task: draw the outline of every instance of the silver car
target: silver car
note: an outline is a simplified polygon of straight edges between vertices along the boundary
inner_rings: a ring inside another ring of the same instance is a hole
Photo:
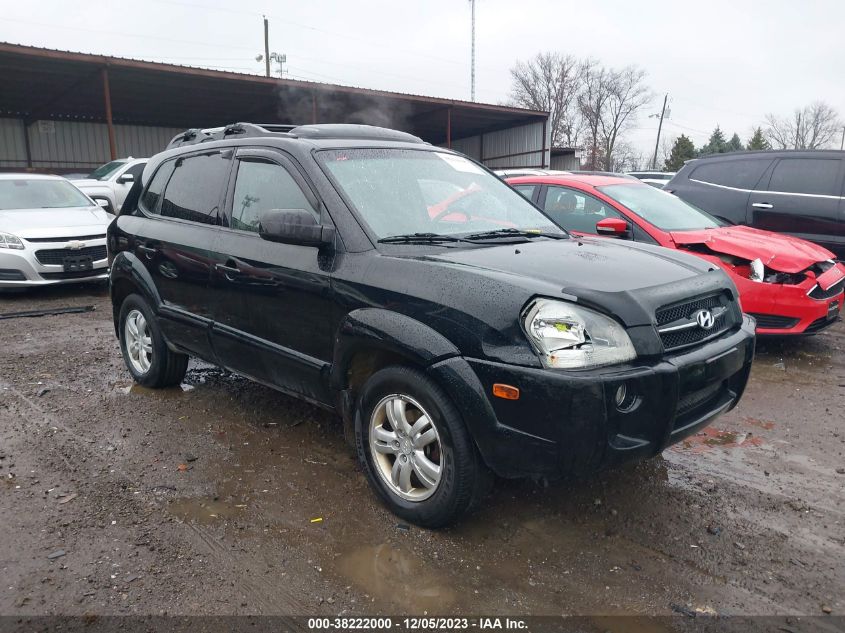
[[[106,229],[112,217],[67,180],[57,176],[9,173],[0,175],[0,288],[25,287],[107,279],[108,269],[106,242]]]

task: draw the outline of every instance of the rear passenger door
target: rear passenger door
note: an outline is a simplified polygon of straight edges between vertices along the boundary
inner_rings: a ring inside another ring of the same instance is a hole
[[[160,323],[165,336],[172,342],[193,355],[209,360],[213,360],[210,342],[211,309],[208,294],[212,260],[211,249],[218,235],[224,193],[230,170],[232,150],[197,152],[164,162],[157,170],[137,204],[144,216],[136,230],[135,254],[147,269],[154,282],[162,302],[159,308]]]
[[[750,223],[757,228],[791,234],[817,243],[841,255],[845,245],[842,217],[843,167],[845,162],[838,157],[788,157],[778,159],[766,181],[766,186],[751,193],[749,200]]]
[[[671,189],[678,197],[715,216],[735,224],[749,224],[752,220],[748,212],[749,195],[765,177],[773,161],[772,157],[764,155],[757,155],[744,158],[722,158],[706,159],[693,165],[686,180],[680,179],[677,184],[673,182]]]
[[[261,211],[275,209],[303,209],[319,218],[324,225],[330,222],[311,186],[292,161],[279,151],[243,148],[238,150],[226,200],[224,224],[215,247],[212,280],[214,307],[213,343],[217,358],[225,367],[287,391],[324,403],[330,402],[325,376],[331,359],[334,325],[330,277],[334,254],[331,249],[266,241],[258,235]]]

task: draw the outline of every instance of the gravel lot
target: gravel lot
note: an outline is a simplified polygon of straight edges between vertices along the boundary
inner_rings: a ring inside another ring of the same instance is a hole
[[[761,342],[749,389],[740,406],[699,435],[652,460],[583,481],[499,482],[485,507],[455,528],[434,532],[401,524],[375,501],[333,416],[211,366],[192,364],[182,388],[156,392],[133,386],[124,368],[112,327],[110,304],[104,287],[53,288],[0,298],[0,312],[93,304],[94,312],[0,321],[0,566],[2,614],[515,614],[672,614],[688,612],[826,617],[845,614],[845,353],[845,325],[809,339]]]

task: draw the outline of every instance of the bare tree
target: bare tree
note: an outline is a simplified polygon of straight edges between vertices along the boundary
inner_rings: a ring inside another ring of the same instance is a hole
[[[610,69],[591,63],[588,68],[579,100],[580,111],[584,119],[587,132],[588,152],[588,168],[614,170],[614,152],[624,132],[636,118],[636,113],[652,99],[652,93],[644,83],[645,71],[631,65],[619,71]]]
[[[577,97],[585,70],[585,63],[572,56],[551,52],[538,53],[534,58],[524,62],[519,60],[510,71],[512,82],[510,98],[513,104],[523,107],[550,112],[551,141],[553,146],[577,147],[581,130],[581,120],[577,106]]]
[[[837,111],[827,104],[821,101],[817,101],[802,108],[796,109],[791,117],[778,117],[773,114],[766,115],[766,123],[765,136],[774,147],[782,149],[818,149],[828,147],[842,126]]]

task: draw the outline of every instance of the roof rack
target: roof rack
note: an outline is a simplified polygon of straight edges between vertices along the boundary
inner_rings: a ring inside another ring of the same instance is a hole
[[[309,125],[257,124],[241,122],[215,128],[200,129],[192,128],[175,136],[167,145],[167,149],[226,139],[235,136],[245,138],[281,135],[290,138],[323,139],[385,140],[415,143],[425,143],[418,137],[401,131],[367,125],[347,124],[315,124]]]

